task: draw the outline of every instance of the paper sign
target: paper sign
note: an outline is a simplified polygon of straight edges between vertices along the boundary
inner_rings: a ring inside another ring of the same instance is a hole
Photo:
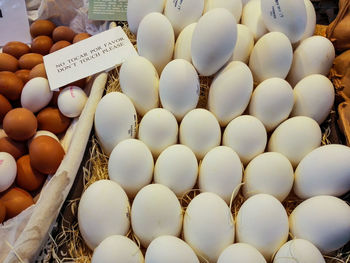
[[[0,46],[4,46],[7,42],[14,41],[18,41],[26,43],[31,43],[31,37],[29,27],[29,23],[26,8],[25,0],[0,0]]]
[[[127,16],[126,16],[128,0],[89,0],[89,5],[88,18],[92,20],[97,20],[118,21],[127,21]]]
[[[116,27],[81,41],[48,55],[44,56],[44,63],[51,90],[55,90],[72,82],[112,68],[123,63],[129,57],[138,55],[132,44],[121,27]]]

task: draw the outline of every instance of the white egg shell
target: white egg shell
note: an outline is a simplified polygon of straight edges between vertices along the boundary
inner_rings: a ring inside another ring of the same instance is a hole
[[[118,235],[114,235],[107,238],[100,243],[98,247],[95,248],[91,261],[91,263],[108,263],[117,262],[138,263],[144,263],[144,258],[140,249],[133,241],[128,238],[124,236]]]
[[[110,156],[108,163],[108,172],[109,178],[113,181],[117,182],[125,191],[130,198],[134,197],[140,189],[147,185],[151,182],[153,175],[154,161],[151,153],[147,146],[141,141],[134,139],[127,139],[119,143],[113,150]]]
[[[288,119],[277,127],[271,136],[268,145],[268,152],[278,152],[282,154],[289,159],[294,168],[299,164],[299,163],[307,154],[321,145],[322,133],[320,128],[317,122],[312,119],[308,117],[303,116],[299,116]]]
[[[22,107],[27,109],[33,112],[37,112],[43,108],[48,105],[52,98],[53,94],[53,93],[50,89],[49,83],[47,79],[41,77],[37,77],[30,80],[25,84],[22,90],[21,97],[21,103]]]
[[[5,138],[3,137],[8,137],[4,130],[1,128],[0,129],[0,139]]]
[[[291,112],[293,108],[294,102],[294,97],[293,90],[289,83],[283,79],[277,78],[271,78],[264,81],[257,86],[252,95],[249,106],[248,110],[250,115],[257,117],[264,125],[267,131],[271,131],[275,129],[280,123],[287,119]]]
[[[217,120],[213,114],[207,110],[203,109],[194,109],[185,115],[181,123],[179,135],[180,139],[180,143],[187,146],[194,152],[196,156],[199,160],[203,158],[208,151],[215,147],[220,145],[221,139],[221,131],[220,126]]]
[[[191,247],[182,240],[176,237],[164,235],[157,238],[153,240],[147,249],[145,256],[145,263],[161,263],[159,262],[174,263],[182,262],[191,263],[199,263],[198,259]]]
[[[34,136],[30,139],[29,139],[27,144],[28,146],[29,148],[29,146],[34,139],[40,136],[48,136],[54,139],[59,142],[60,142],[60,141],[57,136],[53,133],[49,131],[44,130],[40,130],[36,132]]]
[[[306,7],[307,19],[306,28],[302,37],[300,41],[301,41],[314,35],[315,30],[316,26],[316,12],[314,7],[311,1],[309,0],[304,0],[305,6]]]
[[[239,22],[241,17],[242,11],[242,1],[240,0],[206,0],[205,3],[204,9],[204,13],[216,8],[224,8],[228,10],[233,14],[235,18],[237,23]]]
[[[232,197],[233,200],[238,193],[242,179],[242,173],[243,167],[238,155],[230,147],[224,146],[219,146],[209,151],[205,156],[200,165],[198,185],[202,192],[212,192],[218,195],[229,205]]]
[[[277,1],[273,0],[261,0],[261,7],[262,15],[264,23],[270,32],[275,31],[284,33],[288,37],[293,44],[299,41],[303,35],[305,31],[307,23],[307,14],[305,5],[304,0],[295,0],[291,1],[287,0],[281,0]]]
[[[173,113],[178,121],[181,121],[185,114],[196,107],[199,99],[200,87],[199,78],[197,73],[194,67],[187,61],[183,59],[177,59],[170,62],[164,69],[162,73],[160,78],[159,89],[160,100],[163,107]]]
[[[196,157],[189,147],[183,145],[177,144],[179,145],[173,145],[165,149],[159,156],[156,162],[154,170],[154,182],[157,183],[162,184],[170,188],[177,196],[181,198],[186,193],[191,190],[194,186],[197,180],[198,170],[198,163]]]
[[[252,246],[248,244],[242,243],[237,243],[227,247],[221,254],[217,262],[218,263],[243,263],[241,262],[248,263],[266,263],[266,260],[258,250]]]
[[[279,153],[275,152],[267,152],[269,153],[264,153],[254,158],[247,166],[244,173],[244,182],[242,191],[245,198],[248,198],[256,194],[264,193],[265,194],[269,194],[275,197],[281,202],[288,196],[293,186],[294,176],[294,171],[292,166],[290,162],[286,157]]]
[[[185,213],[183,233],[185,242],[190,245],[199,257],[208,260],[205,262],[216,263],[222,251],[228,246],[234,242],[235,233],[233,217],[229,208],[225,202],[220,197],[213,193],[207,192],[198,195],[191,201],[187,208]]]
[[[197,23],[192,23],[184,28],[179,35],[176,41],[174,51],[174,59],[182,59],[186,60],[191,63],[192,63],[191,47],[192,40],[192,36]]]
[[[314,74],[306,77],[303,79],[295,86],[294,91],[295,102],[291,116],[307,116],[313,119],[319,123],[319,124],[323,123],[331,111],[334,103],[335,98],[335,94],[334,87],[331,81],[327,77],[318,74]]]
[[[0,152],[0,175],[1,173],[0,180],[0,192],[2,192],[8,189],[13,183],[16,177],[17,173],[17,166],[16,161],[13,156],[6,152]]]
[[[244,165],[248,164],[251,159],[264,152],[266,146],[267,140],[267,134],[264,125],[256,118],[252,116],[247,115],[243,115],[236,118],[229,123],[226,128],[223,135],[223,145],[230,147],[237,153],[241,160]]]
[[[253,74],[255,81],[259,83],[269,78],[277,77],[284,79],[287,75],[290,69],[292,62],[293,56],[293,52],[291,44],[289,40],[283,33],[277,32],[271,32],[261,37],[255,45],[251,53],[249,62],[249,66]]]
[[[214,79],[210,87],[208,98],[208,108],[217,118],[221,126],[225,126],[233,119],[242,114],[248,105],[253,89],[253,76],[248,66],[242,62],[238,61],[233,61],[221,72]]]
[[[125,95],[119,92],[111,92],[104,96],[99,103],[96,110],[95,115],[94,121],[95,125],[95,131],[98,138],[103,148],[104,152],[108,155],[112,152],[113,148],[122,140],[135,137],[136,131],[137,118],[136,111],[132,103],[129,98]]]
[[[304,199],[319,195],[325,195],[340,196],[346,193],[350,190],[350,148],[344,145],[332,144],[317,148],[304,157],[302,161],[299,164],[295,172],[295,178],[294,191],[298,197]]]
[[[317,196],[306,200],[295,208],[289,218],[290,230],[294,238],[306,239],[316,246],[322,253],[326,254],[334,251],[344,246],[348,242],[350,241],[350,207],[346,202],[336,197],[330,196]]]
[[[178,124],[174,116],[168,110],[161,108],[156,108],[158,109],[153,109],[146,113],[146,114],[142,119],[139,125],[139,129],[138,138],[146,144],[152,152],[153,156],[157,157],[161,152],[169,146],[177,143],[178,137]]]
[[[306,240],[300,239],[295,239],[289,241],[282,246],[278,251],[274,258],[273,263],[294,263],[296,262],[301,263],[325,263],[325,260],[319,250],[310,242]]]
[[[329,72],[334,60],[335,56],[335,50],[333,44],[327,38],[320,36],[313,36],[302,41],[295,51],[291,68],[287,78],[288,82],[294,87],[299,81],[308,76],[312,74],[321,74],[326,76]]]
[[[242,24],[247,26],[253,34],[254,38],[255,42],[256,41],[268,32],[268,31],[263,21],[262,15],[261,12],[261,0],[251,0],[249,1],[245,1],[247,2],[244,6],[242,12],[242,17],[241,22]]]
[[[172,25],[176,36],[187,26],[192,23],[197,22],[202,15],[204,8],[204,0],[185,0],[179,1],[167,0],[164,12],[165,16],[168,18]]]
[[[127,20],[130,31],[135,34],[137,33],[139,25],[142,19],[148,14],[153,12],[157,12],[162,13],[165,5],[165,0],[154,0],[150,2],[149,0],[128,0],[127,5]]]
[[[199,74],[205,76],[209,76],[214,74],[229,60],[233,53],[237,38],[237,25],[234,17],[227,9],[221,8],[216,8],[204,14],[199,20],[193,33],[191,47],[192,61]]]
[[[273,255],[287,240],[289,231],[288,222],[288,217],[285,209],[281,203],[273,196],[266,194],[259,194],[251,197],[243,203],[238,213],[236,220],[236,232],[237,242],[247,243],[258,249],[269,263]]]
[[[132,228],[134,233],[140,241],[141,245],[146,248],[156,238],[160,236],[167,235],[179,236],[182,228],[183,216],[181,206],[175,194],[166,186],[159,184],[150,184],[141,189],[136,196],[133,202],[131,212],[131,218]]]
[[[78,212],[78,217],[79,229],[85,242],[92,250],[98,246],[104,239],[112,235],[126,235],[130,226],[129,215],[130,207],[128,197],[122,188],[115,182],[108,180],[99,180],[88,187],[83,194],[79,203]]]
[[[57,102],[58,106],[58,107],[61,113],[67,117],[72,118],[74,118],[80,116],[80,115],[83,110],[88,98],[85,92],[80,87],[74,86],[69,86],[65,88],[60,92]]]
[[[241,61],[245,63],[248,63],[251,52],[254,46],[254,36],[250,29],[245,25],[239,24],[237,24],[237,40],[231,60],[234,61]]]
[[[159,78],[158,74],[156,70],[150,61],[143,57],[137,56],[133,56],[123,63],[120,70],[119,75],[120,86],[123,93],[129,97],[133,103],[138,113],[142,116],[148,111],[159,106],[158,90],[159,84]]]
[[[143,18],[139,26],[137,37],[137,46],[139,55],[144,57],[150,61],[154,66],[157,70],[160,75],[163,69],[172,59],[173,55],[175,40],[174,32],[171,24],[167,18],[163,15],[159,13],[150,13]]]

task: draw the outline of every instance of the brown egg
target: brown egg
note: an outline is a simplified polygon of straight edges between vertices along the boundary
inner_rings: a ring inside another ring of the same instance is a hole
[[[54,108],[48,107],[39,112],[37,116],[38,124],[38,129],[41,130],[46,130],[51,132],[57,135],[66,131],[70,125],[71,119],[65,116],[56,108]]]
[[[36,20],[38,21],[33,22],[30,27],[30,32],[33,38],[34,38],[41,35],[50,36],[51,36],[53,31],[56,27],[55,24],[48,20]]]
[[[0,72],[0,94],[4,95],[7,99],[12,100],[16,100],[20,98],[22,90],[24,85],[22,80],[13,73],[6,71],[2,71],[4,72]]]
[[[17,71],[19,64],[18,60],[13,56],[5,53],[0,53],[0,71],[8,71],[13,72]]]
[[[63,148],[59,142],[53,138],[48,136],[43,135],[34,139],[31,143],[29,149],[30,162],[33,168],[34,168],[40,172],[46,174],[53,174],[56,172],[64,157],[65,153]]]
[[[3,221],[4,223],[4,221],[6,217],[6,208],[2,201],[0,199],[0,225]]]
[[[51,48],[49,53],[52,53],[56,51],[64,48],[71,45],[71,43],[67,41],[63,40],[56,42]]]
[[[41,63],[43,63],[43,56],[40,54],[33,53],[29,53],[20,57],[19,62],[20,68],[25,69],[30,69],[30,70],[37,65]]]
[[[16,160],[21,157],[27,153],[27,148],[26,143],[22,142],[15,141],[9,138],[10,137],[5,137],[0,139],[0,152],[6,152],[12,155]]]
[[[22,70],[18,70],[15,72],[16,76],[20,78],[25,85],[29,80],[29,78],[30,70],[26,69],[20,69]]]
[[[3,119],[8,112],[12,109],[12,105],[10,103],[7,99],[7,98],[0,94],[0,126],[2,123]]]
[[[77,86],[83,89],[85,88],[86,82],[86,78],[82,78],[84,79],[81,79],[67,85],[68,86]]]
[[[21,42],[15,41],[11,41],[13,42],[8,42],[3,48],[2,52],[11,55],[17,59],[21,57],[21,56],[30,52],[30,47],[26,44]]]
[[[23,108],[17,108],[8,112],[5,117],[3,121],[3,128],[6,134],[12,139],[18,141],[24,141],[32,137],[36,133],[37,129],[37,120],[35,116],[32,112],[27,109]]]
[[[75,36],[73,40],[73,43],[75,43],[88,38],[92,36],[91,35],[87,33],[80,33],[76,35]]]
[[[34,39],[33,39],[31,47],[33,53],[37,53],[42,55],[46,55],[49,54],[50,48],[52,47],[53,43],[52,39],[50,37],[46,36],[38,36]]]
[[[45,175],[32,168],[31,164],[30,163],[30,155],[26,155],[21,157],[21,158],[17,160],[17,171],[16,184],[20,187],[28,191],[34,191],[38,189],[43,183],[45,179]]]
[[[3,203],[6,208],[6,218],[9,219],[14,217],[21,213],[23,211],[30,206],[34,204],[34,202],[32,196],[26,191],[20,188],[15,187],[6,192],[0,199]]]
[[[42,77],[47,79],[47,76],[45,68],[44,63],[41,63],[37,65],[30,71],[29,78],[30,79],[32,79],[38,77]]]
[[[52,35],[53,41],[56,42],[61,40],[65,40],[69,42],[72,42],[76,34],[73,30],[66,26],[59,26],[53,31]]]
[[[58,97],[61,91],[59,90],[60,91],[55,91],[53,92],[53,96],[49,104],[49,105],[54,107],[58,107]]]

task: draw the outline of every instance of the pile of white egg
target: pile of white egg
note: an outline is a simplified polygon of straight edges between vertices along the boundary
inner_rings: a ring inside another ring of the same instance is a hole
[[[320,36],[313,36],[316,22],[315,11],[310,0],[197,0],[128,0],[128,20],[131,31],[136,34],[139,56],[131,58],[122,65],[120,71],[121,92],[112,92],[104,96],[98,105],[95,116],[95,131],[102,147],[109,158],[108,171],[110,180],[102,180],[91,185],[83,194],[79,208],[79,227],[85,242],[94,251],[92,262],[173,263],[177,262],[260,263],[321,263],[326,261],[322,256],[343,247],[350,239],[350,206],[339,198],[350,190],[350,148],[342,145],[321,146],[322,135],[320,125],[328,117],[334,102],[334,87],[326,77],[336,54],[330,40]],[[214,76],[209,92],[206,109],[196,108],[200,97],[200,76]],[[302,200],[289,217],[282,203],[292,193]],[[230,206],[240,189],[246,199],[234,218]],[[189,204],[187,208],[182,208],[179,200],[194,188],[202,191]],[[144,256],[136,244],[124,236],[131,230],[145,250]],[[292,240],[288,241],[290,232]]]

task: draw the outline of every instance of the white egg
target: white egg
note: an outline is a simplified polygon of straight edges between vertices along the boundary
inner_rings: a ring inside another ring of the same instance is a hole
[[[36,132],[34,136],[30,139],[29,139],[27,143],[28,147],[29,147],[29,146],[34,139],[40,136],[48,136],[54,139],[59,142],[60,142],[60,141],[57,136],[53,133],[49,131],[44,130],[40,130]]]
[[[322,133],[320,128],[317,122],[312,119],[308,117],[302,116],[298,116],[287,120],[278,126],[273,133],[270,138],[268,145],[268,152],[278,152],[282,154],[289,159],[294,168],[299,164],[299,163],[307,154],[321,145]]]
[[[161,263],[159,262],[174,263],[182,262],[191,263],[199,263],[198,259],[191,247],[182,240],[176,237],[164,235],[157,238],[153,240],[147,249],[145,256],[145,263]]]
[[[70,118],[74,118],[80,116],[80,115],[83,110],[88,98],[85,92],[80,87],[74,86],[68,86],[61,91],[58,97],[57,103],[60,111],[63,115]]]
[[[302,37],[305,31],[307,22],[307,14],[305,5],[304,0],[295,0],[291,1],[287,0],[281,0],[277,1],[273,0],[261,0],[261,5],[262,15],[264,23],[270,32],[275,31],[284,33],[288,37],[292,43],[298,42]]]
[[[241,262],[248,263],[266,263],[266,260],[258,250],[252,246],[248,244],[242,243],[237,243],[227,247],[221,254],[217,262],[218,263],[243,263]]]
[[[131,218],[132,228],[134,233],[140,241],[141,245],[146,248],[147,248],[152,241],[159,236],[168,235],[179,236],[182,228],[183,217],[181,205],[176,196],[168,187],[160,184],[150,184],[141,189],[136,196],[133,202],[131,212]]]
[[[277,78],[271,78],[264,81],[257,86],[252,95],[249,106],[249,114],[259,119],[264,125],[267,131],[271,131],[275,129],[280,123],[287,119],[291,112],[293,108],[294,102],[294,97],[293,90],[289,83],[283,79]]]
[[[178,137],[178,124],[174,116],[168,110],[160,108],[156,108],[158,109],[153,109],[146,113],[146,114],[142,119],[139,125],[139,129],[138,138],[146,144],[151,151],[154,157],[158,157],[161,152],[169,146],[177,143]]]
[[[290,116],[306,116],[312,118],[320,124],[324,122],[331,111],[334,103],[335,98],[335,94],[334,87],[331,81],[327,77],[318,74],[314,74],[306,77],[303,79],[295,86],[294,91],[295,102],[293,110]]]
[[[315,30],[316,26],[316,12],[314,7],[311,1],[309,0],[304,0],[305,5],[306,7],[307,19],[306,28],[302,37],[300,41],[301,41],[314,35]]]
[[[165,0],[154,0],[150,2],[151,1],[145,0],[128,0],[127,5],[127,20],[130,31],[135,34],[137,33],[139,25],[142,19],[148,14],[153,12],[157,12],[162,13],[165,5]]]
[[[162,184],[170,188],[177,196],[181,198],[186,193],[191,190],[194,186],[197,180],[198,172],[198,163],[196,157],[192,151],[187,146],[178,144],[179,145],[174,145],[167,148],[160,154],[156,162],[154,170],[154,182],[157,183]]]
[[[16,177],[17,173],[17,166],[16,161],[13,156],[6,152],[0,152],[0,175],[1,173],[0,180],[0,192],[2,192],[8,189],[13,183]]]
[[[238,61],[233,61],[222,71],[214,79],[210,87],[208,98],[208,109],[216,116],[221,126],[226,126],[230,121],[243,113],[247,107],[253,90],[253,76],[248,66],[242,62]]]
[[[107,238],[101,242],[99,246],[95,248],[91,261],[91,263],[110,263],[117,262],[138,263],[144,263],[144,258],[140,249],[133,241],[128,238],[124,236],[114,235]]]
[[[78,220],[80,233],[88,247],[93,250],[106,238],[112,235],[126,235],[129,230],[130,225],[129,216],[130,207],[128,197],[122,188],[115,182],[108,180],[99,180],[88,187],[82,195],[78,209]]]
[[[30,80],[25,84],[22,90],[21,97],[21,103],[22,107],[27,109],[35,113],[39,111],[43,108],[48,105],[52,98],[53,94],[53,93],[50,89],[49,83],[47,79],[41,77],[37,77]]]
[[[179,135],[180,139],[180,143],[185,145],[189,147],[196,155],[197,159],[201,160],[205,155],[209,151],[213,148],[220,145],[221,139],[221,131],[220,126],[217,120],[214,115],[210,112],[204,109],[194,109],[185,115],[181,123]]]
[[[230,147],[224,146],[218,146],[207,153],[201,163],[199,171],[199,178],[198,182],[199,188],[203,192],[212,192],[218,195],[229,205],[232,197],[233,200],[238,193],[242,179],[242,173],[243,167],[238,155]]]
[[[0,139],[5,138],[3,137],[8,137],[4,130],[1,128],[0,129]]]
[[[298,166],[295,172],[295,178],[294,191],[298,197],[304,199],[319,195],[325,195],[340,196],[346,193],[350,190],[350,148],[343,145],[332,144],[317,148],[304,157]]]
[[[168,18],[172,25],[176,36],[187,26],[192,23],[197,22],[202,15],[204,8],[204,0],[200,0],[180,1],[167,0],[164,12],[165,16]]]
[[[254,36],[250,29],[246,25],[238,24],[237,25],[237,40],[231,60],[234,61],[241,61],[245,63],[248,63],[251,52],[254,46]]]
[[[313,36],[302,41],[295,51],[291,68],[287,78],[288,82],[294,87],[298,82],[307,76],[314,74],[321,74],[326,76],[329,72],[332,66],[335,55],[335,50],[333,45],[331,41],[324,37],[320,36]]]
[[[197,23],[192,23],[184,28],[179,35],[177,39],[175,44],[174,55],[174,59],[182,59],[186,60],[191,63],[192,63],[191,47],[192,40],[192,36]]]
[[[159,89],[160,100],[163,107],[173,113],[178,121],[181,121],[185,114],[196,107],[199,99],[200,87],[199,78],[197,73],[194,67],[187,61],[183,59],[177,59],[170,62],[164,69],[162,73],[160,78]]]
[[[204,13],[216,8],[224,8],[228,10],[233,14],[235,18],[237,23],[239,22],[241,17],[242,11],[242,1],[240,0],[206,0],[205,3],[204,9]]]
[[[95,131],[101,145],[104,151],[109,156],[114,147],[121,141],[125,139],[131,138],[135,138],[136,132],[137,117],[135,108],[129,98],[125,95],[119,92],[111,92],[104,96],[98,104],[95,114],[94,122],[95,124]]]
[[[336,197],[330,196],[317,196],[306,200],[295,208],[289,218],[290,230],[293,237],[307,240],[316,246],[321,252],[326,254],[335,251],[343,246],[350,241],[350,207],[346,202]]]
[[[325,263],[325,260],[319,250],[310,242],[306,240],[300,239],[295,239],[289,241],[282,246],[278,251],[275,256],[273,262],[276,263],[296,263],[294,262],[303,263]]]
[[[150,13],[144,17],[140,23],[137,36],[137,46],[139,55],[144,57],[150,61],[154,66],[157,70],[158,74],[160,74],[165,66],[172,60],[175,40],[174,32],[171,24],[167,18],[163,15],[159,13]]]
[[[151,182],[153,175],[154,161],[151,152],[143,142],[135,139],[127,139],[119,143],[113,150],[110,156],[108,163],[108,172],[109,178],[113,181],[117,182],[125,191],[130,198],[134,197],[140,189],[147,185]]]
[[[251,197],[243,203],[238,213],[236,220],[236,232],[237,242],[248,243],[257,249],[265,258],[269,263],[273,255],[287,240],[289,231],[288,224],[288,217],[285,209],[281,203],[273,196],[266,194],[259,194]]]
[[[233,53],[237,38],[237,25],[234,17],[227,9],[221,8],[216,8],[204,14],[199,20],[193,33],[191,47],[192,61],[199,74],[205,76],[209,76],[214,74],[229,60]]]
[[[247,166],[244,173],[244,182],[242,191],[245,198],[248,198],[254,195],[262,193],[265,194],[269,194],[275,197],[281,202],[288,196],[293,186],[294,176],[294,171],[292,166],[290,162],[286,157],[279,153],[275,152],[267,152],[269,153],[264,153],[254,158]]]
[[[159,106],[158,90],[159,84],[159,78],[158,74],[156,70],[150,61],[143,57],[137,56],[133,56],[123,63],[120,69],[119,75],[119,79],[121,90],[125,94],[130,98],[134,105],[138,113],[142,116],[150,110]]]
[[[245,4],[242,11],[242,16],[241,23],[246,26],[250,29],[254,36],[254,40],[256,41],[268,32],[268,31],[263,21],[263,20],[261,12],[261,0],[251,0]]]
[[[267,140],[267,134],[264,125],[256,118],[252,116],[247,115],[243,115],[236,118],[229,123],[224,132],[223,137],[223,145],[230,147],[237,153],[241,160],[244,165],[248,164],[251,159],[264,152],[266,146]]]
[[[188,206],[185,213],[183,232],[185,242],[191,246],[199,258],[207,260],[204,262],[216,263],[222,251],[228,246],[234,242],[235,233],[233,217],[229,208],[225,202],[220,197],[213,193],[208,192],[200,194],[193,199]]]
[[[271,32],[261,37],[255,45],[251,53],[249,62],[249,66],[252,71],[255,81],[259,83],[269,78],[277,77],[284,79],[287,75],[290,69],[292,62],[293,56],[293,52],[291,44],[289,40],[283,33],[277,32]]]

